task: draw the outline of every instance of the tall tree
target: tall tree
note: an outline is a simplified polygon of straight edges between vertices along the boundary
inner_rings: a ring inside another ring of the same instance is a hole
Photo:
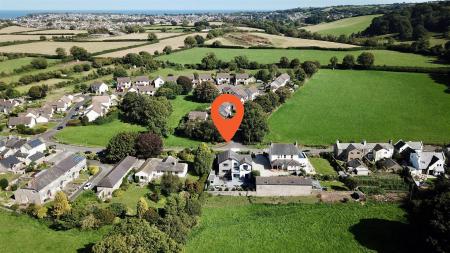
[[[81,47],[75,46],[74,46],[70,49],[70,53],[74,59],[79,60],[89,60],[91,57],[90,53],[85,49]]]
[[[149,34],[148,32],[147,40],[151,42],[158,42],[158,38],[156,34],[152,32],[150,32]]]
[[[347,69],[352,69],[355,64],[355,59],[353,55],[347,55],[343,58],[342,65],[343,67]]]
[[[205,82],[198,84],[195,88],[193,94],[194,98],[199,102],[212,102],[219,95],[219,91],[216,86],[213,83],[209,82]]]
[[[142,197],[138,200],[136,210],[137,217],[141,219],[143,218],[145,213],[148,209],[148,204],[145,199],[145,198]]]
[[[360,54],[357,59],[358,64],[365,68],[369,68],[374,65],[375,58],[373,54],[369,52],[364,52]]]
[[[137,135],[137,133],[129,132],[121,132],[116,135],[111,139],[110,139],[106,148],[106,157],[109,161],[113,162],[117,162],[123,159],[127,156],[131,155],[132,156],[136,154],[135,146]]]
[[[64,192],[60,191],[56,193],[55,198],[53,204],[52,211],[52,215],[58,219],[63,215],[68,213],[71,209],[71,206],[68,200],[67,196]]]
[[[243,139],[243,143],[248,144],[257,143],[263,140],[264,136],[266,135],[269,129],[268,126],[267,116],[261,106],[254,102],[246,102],[244,106],[244,117],[241,124],[240,128],[242,135]]]
[[[142,159],[146,159],[151,157],[155,157],[159,155],[163,149],[163,142],[160,136],[157,135],[149,132],[150,133],[142,133],[137,137],[136,146],[136,153],[138,157]]]
[[[205,143],[201,143],[198,147],[194,152],[195,157],[194,160],[193,165],[194,169],[198,176],[199,175],[203,175],[208,174],[211,169],[214,158],[214,155],[211,149]]]
[[[334,56],[330,58],[330,67],[334,70],[337,66],[338,62],[338,58],[335,56]]]

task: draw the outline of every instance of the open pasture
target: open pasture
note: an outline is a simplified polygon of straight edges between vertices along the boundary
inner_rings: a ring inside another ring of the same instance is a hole
[[[323,23],[305,27],[301,27],[304,29],[311,32],[316,32],[323,35],[328,35],[328,34],[336,36],[345,35],[349,36],[353,33],[357,33],[362,31],[366,29],[371,23],[374,18],[381,15],[366,15],[368,16],[363,16],[347,18],[327,23]]]
[[[142,51],[144,51],[148,52],[152,54],[156,51],[157,51],[161,53],[166,46],[171,46],[173,50],[179,49],[183,47],[184,45],[184,41],[186,37],[191,36],[200,35],[205,37],[207,35],[204,33],[194,33],[192,34],[188,34],[176,37],[166,39],[162,40],[157,43],[142,46],[124,50],[112,52],[110,53],[99,55],[101,57],[122,57],[129,53],[138,53]],[[113,42],[108,42],[111,43]]]
[[[19,26],[10,26],[0,29],[0,34],[6,34],[22,32],[33,31],[38,30],[34,28],[23,27]]]
[[[375,65],[400,66],[431,67],[444,67],[449,65],[438,64],[435,57],[429,57],[415,54],[384,50],[367,50],[345,51],[322,50],[306,49],[236,49],[214,48],[193,48],[193,49],[176,52],[172,54],[158,57],[161,60],[168,60],[175,63],[185,64],[200,63],[202,58],[209,53],[214,53],[219,59],[227,61],[231,60],[236,56],[242,55],[247,56],[249,60],[264,64],[277,63],[284,56],[290,59],[298,58],[302,61],[311,60],[317,60],[323,65],[328,65],[331,57],[335,56],[341,61],[345,55],[350,54],[356,57],[363,52],[367,51],[373,53],[375,57]]]
[[[25,35],[7,34],[3,34],[5,35],[0,35],[0,42],[25,41],[33,40],[37,41],[40,40],[40,35]]]
[[[143,42],[61,42],[41,41],[43,42],[38,42],[23,44],[0,47],[0,52],[9,53],[29,53],[49,55],[56,55],[55,50],[60,47],[65,49],[68,53],[73,46],[84,47],[88,52],[93,53],[99,52],[107,50],[115,49],[137,45],[145,43]]]
[[[71,34],[75,35],[78,34],[87,33],[87,31],[85,30],[72,30],[54,29],[50,29],[48,30],[44,30],[34,31],[24,32],[24,34],[33,34],[37,35],[50,34],[50,35],[55,34],[55,35],[60,34]]]
[[[35,57],[23,57],[15,59],[0,61],[0,73],[3,72],[7,74],[13,73],[12,72],[16,69],[18,69],[24,66],[29,65],[34,58]],[[49,63],[53,63],[59,61],[55,59],[47,59],[48,64]]]
[[[128,34],[103,38],[98,38],[92,39],[90,40],[101,41],[105,41],[124,40],[147,40],[148,36],[148,33],[131,33],[133,34]],[[176,33],[168,32],[166,33],[159,32],[155,33],[158,39],[163,39],[169,37],[177,36],[179,35],[183,35],[183,33]]]
[[[292,142],[297,141],[306,145],[328,145],[333,143],[338,139],[342,141],[359,141],[364,139],[370,142],[385,142],[389,140],[420,140],[432,144],[442,144],[450,142],[450,113],[446,108],[450,108],[450,94],[446,91],[447,87],[443,83],[438,83],[426,74],[388,72],[376,71],[359,71],[329,70],[322,69],[275,112],[269,117],[269,124],[270,132],[266,138],[266,142]]]
[[[260,198],[252,198],[250,204],[247,197],[227,197],[210,197],[203,209],[199,224],[191,234],[186,247],[187,252],[313,252],[408,252],[411,248],[411,234],[408,229],[404,216],[404,212],[398,205],[381,203],[369,203],[362,205],[358,203],[338,204],[309,204],[299,203],[286,205],[282,204],[276,205],[281,199],[273,198],[273,204],[257,204]]]

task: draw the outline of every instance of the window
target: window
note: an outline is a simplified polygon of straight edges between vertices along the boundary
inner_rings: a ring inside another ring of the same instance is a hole
[[[222,166],[227,167],[228,165],[228,163],[223,163]]]

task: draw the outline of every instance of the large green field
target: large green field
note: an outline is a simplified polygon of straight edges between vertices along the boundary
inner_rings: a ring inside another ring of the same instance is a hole
[[[18,69],[24,66],[29,65],[34,58],[32,57],[24,57],[15,59],[9,60],[7,60],[0,62],[0,73],[3,72],[7,74],[13,73],[12,72],[16,69]],[[55,59],[47,59],[48,64],[49,63],[53,63],[59,61]]]
[[[61,231],[55,231],[50,229],[45,225],[38,222],[38,221],[24,215],[16,216],[4,211],[0,211],[0,238],[1,252],[20,253],[24,252],[47,253],[52,252],[56,253],[65,252],[69,253],[84,252],[83,249],[90,244],[100,240],[102,236],[106,231],[106,227],[98,231],[81,231],[77,230]]]
[[[57,133],[54,138],[63,143],[80,145],[105,147],[110,139],[119,132],[128,131],[145,131],[145,128],[141,126],[125,123],[117,119],[112,122],[101,125],[95,125],[71,127],[67,127]],[[175,128],[178,124],[182,117],[192,110],[205,109],[208,105],[191,101],[185,96],[178,96],[175,100],[171,100],[173,111],[168,121],[170,128]],[[199,142],[185,138],[169,135],[169,137],[164,140],[164,146],[169,147],[195,147]]]
[[[282,56],[288,57],[289,59],[298,58],[302,61],[309,60],[318,60],[321,64],[325,65],[329,64],[330,57],[337,56],[340,62],[346,54],[351,54],[356,57],[364,51],[341,51],[323,50],[301,49],[292,49],[288,50],[284,49],[235,49],[213,48],[195,48],[178,52],[172,54],[159,57],[156,59],[163,60],[168,60],[176,63],[185,64],[200,63],[202,58],[209,53],[214,53],[219,59],[228,61],[232,59],[236,56],[243,55],[247,56],[252,61],[256,61],[263,64],[277,63]],[[386,50],[365,50],[373,53],[375,57],[375,65],[400,66],[433,67],[442,67],[447,65],[439,64],[435,63],[436,58],[419,55],[418,54],[404,53]]]
[[[446,92],[446,86],[436,82],[427,74],[405,73],[374,71],[364,71],[320,70],[313,78],[290,99],[275,112],[271,116],[269,120],[270,131],[265,141],[298,142],[309,145],[328,145],[339,139],[343,141],[359,141],[363,139],[370,141],[386,141],[390,139],[421,140],[427,143],[443,144],[450,142],[450,94]]]
[[[326,35],[330,34],[331,35],[338,36],[343,34],[348,36],[349,35],[360,32],[366,29],[371,23],[374,18],[381,15],[366,15],[368,16],[363,16],[348,18],[343,19],[332,22],[319,24],[306,27],[304,29],[312,32],[316,32],[320,34]]]
[[[287,205],[249,204],[246,197],[210,197],[204,207],[199,226],[194,229],[187,244],[187,252],[329,252],[407,252],[411,244],[411,238],[404,216],[404,212],[398,205],[381,203],[370,203],[363,205],[357,203],[339,204],[291,204]]]

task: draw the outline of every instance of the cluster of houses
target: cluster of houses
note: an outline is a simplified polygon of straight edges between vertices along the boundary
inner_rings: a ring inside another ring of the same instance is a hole
[[[334,146],[334,154],[335,158],[344,162],[347,169],[347,174],[360,175],[369,175],[370,171],[367,164],[376,164],[389,171],[397,171],[404,168],[393,159],[394,154],[397,154],[409,163],[408,167],[412,175],[416,175],[435,176],[445,173],[444,164],[445,166],[445,156],[444,152],[428,151],[424,151],[423,143],[419,141],[406,141],[400,140],[394,144],[390,141],[386,143],[367,143],[365,140],[360,143],[342,143],[337,141]]]
[[[106,115],[114,104],[116,100],[114,95],[100,95],[96,96],[92,96],[91,99],[91,105],[87,106],[84,112],[84,116],[87,118],[88,122],[90,122],[94,121],[98,118]]]
[[[24,174],[26,166],[33,162],[37,164],[43,160],[45,156],[46,144],[40,139],[26,139],[13,136],[6,137],[2,137],[0,140],[0,172],[10,172],[18,174]]]
[[[305,153],[298,147],[297,143],[271,143],[267,150],[265,150],[263,159],[266,159],[270,167],[261,169],[261,165],[257,163],[252,155],[246,154],[240,154],[230,150],[223,151],[217,154],[215,167],[210,173],[208,180],[209,188],[213,189],[225,187],[227,188],[240,187],[248,184],[251,177],[251,172],[255,170],[267,169],[271,171],[270,175],[262,175],[256,177],[256,194],[259,196],[268,196],[272,195],[287,196],[310,195],[313,189],[316,185],[314,181],[308,178],[296,176],[304,173],[310,175],[315,174],[315,170]]]
[[[16,107],[23,103],[23,101],[18,99],[0,99],[0,112],[6,114],[10,114],[13,110]]]
[[[8,121],[8,127],[12,129],[19,125],[23,125],[27,127],[32,128],[37,124],[42,123],[48,123],[55,113],[63,113],[67,111],[73,103],[80,102],[81,97],[75,97],[72,95],[65,95],[58,100],[51,102],[45,103],[42,107],[38,108],[28,108],[25,112],[19,113],[17,117],[10,117]]]

